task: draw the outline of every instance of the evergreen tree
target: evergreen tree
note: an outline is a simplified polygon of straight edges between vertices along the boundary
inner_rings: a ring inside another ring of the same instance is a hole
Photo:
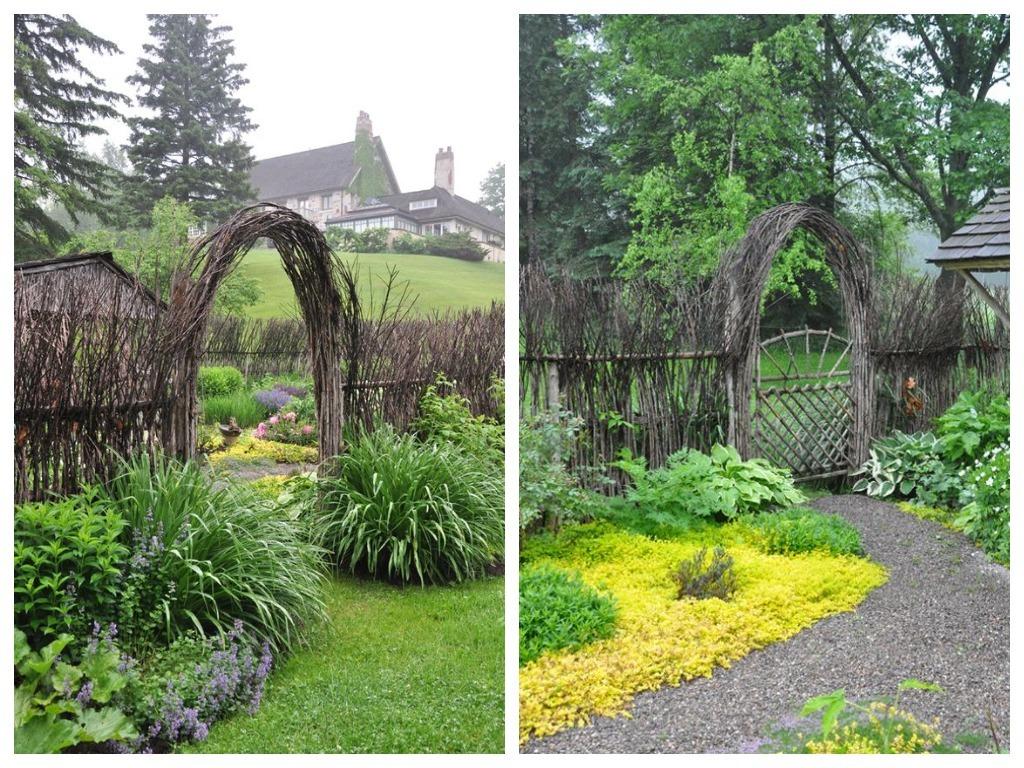
[[[505,213],[505,163],[500,163],[489,170],[480,187],[480,198],[478,202],[492,212],[504,219]]]
[[[14,74],[15,98],[14,145],[15,209],[15,258],[19,260],[53,255],[69,236],[68,226],[77,225],[80,215],[104,213],[108,173],[105,165],[87,155],[79,143],[82,136],[106,133],[95,121],[120,115],[115,105],[128,99],[103,87],[103,81],[92,74],[78,59],[79,48],[103,54],[119,53],[118,47],[83,28],[71,16],[25,15],[14,16]],[[54,210],[66,212],[65,224],[55,218]]]
[[[150,33],[155,42],[144,45],[145,56],[139,60],[139,72],[127,80],[139,88],[138,104],[149,111],[149,116],[128,119],[132,134],[126,151],[134,169],[132,202],[137,213],[144,218],[159,199],[167,195],[190,205],[200,221],[211,224],[220,222],[255,195],[247,179],[253,160],[251,149],[243,140],[243,135],[255,128],[248,118],[249,109],[236,97],[237,90],[248,82],[242,75],[245,65],[231,62],[235,47],[227,35],[231,27],[213,25],[209,15],[150,15]]]

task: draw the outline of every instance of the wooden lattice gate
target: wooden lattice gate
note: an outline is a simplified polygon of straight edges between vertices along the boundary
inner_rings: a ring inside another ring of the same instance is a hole
[[[779,466],[789,467],[796,479],[811,479],[842,475],[849,472],[853,463],[851,436],[853,425],[853,407],[850,368],[850,341],[829,331],[806,329],[784,333],[759,343],[754,371],[755,380],[752,425],[753,452]]]

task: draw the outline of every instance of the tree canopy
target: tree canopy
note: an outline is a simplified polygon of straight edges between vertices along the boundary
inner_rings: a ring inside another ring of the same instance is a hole
[[[242,76],[246,65],[232,61],[234,46],[228,35],[230,27],[214,25],[209,15],[149,15],[152,42],[145,45],[138,72],[127,80],[138,88],[137,102],[147,115],[127,119],[132,133],[126,149],[134,171],[131,187],[133,207],[143,220],[158,200],[168,195],[187,204],[203,223],[215,224],[254,197],[247,177],[254,158],[243,136],[256,127],[248,118],[249,111],[236,94],[248,81]]]
[[[14,129],[14,189],[15,259],[51,257],[70,236],[69,227],[76,225],[81,214],[102,215],[106,210],[109,176],[106,165],[86,153],[80,143],[83,136],[106,133],[96,121],[118,116],[118,105],[127,100],[121,95],[103,87],[104,83],[79,61],[78,51],[84,49],[103,54],[120,53],[116,45],[84,29],[73,17],[38,14],[17,14],[14,18],[14,86],[15,106]],[[58,207],[66,218],[53,212]]]
[[[833,213],[865,240],[882,265],[895,263],[906,247],[907,225],[927,225],[945,237],[969,215],[993,188],[1008,184],[1009,105],[995,87],[1008,78],[1009,21],[1007,16],[619,15],[595,16],[521,16],[520,21],[520,207],[522,260],[672,280],[693,280],[715,269],[723,252],[742,235],[752,216],[782,201],[809,201]],[[817,243],[799,235],[776,261],[768,292],[783,296],[808,289],[828,293],[831,280]]]

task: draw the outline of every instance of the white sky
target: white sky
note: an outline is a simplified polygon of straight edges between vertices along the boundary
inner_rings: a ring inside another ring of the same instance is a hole
[[[451,10],[413,13],[398,7],[378,3],[366,5],[362,14],[354,4],[330,13],[308,5],[295,12],[227,11],[217,15],[215,23],[232,27],[236,62],[246,64],[245,76],[251,81],[238,93],[258,128],[246,136],[257,160],[352,140],[358,111],[368,111],[376,134],[381,136],[402,191],[432,187],[435,153],[440,146],[452,146],[455,158],[455,192],[476,201],[485,172],[499,162],[507,162],[495,133],[498,99],[509,98],[509,84],[498,87],[502,72],[489,31],[495,20],[460,9],[456,23]],[[123,54],[111,56],[82,55],[86,65],[112,89],[134,96],[137,91],[124,80],[136,71],[143,44],[150,41],[145,13],[81,8],[71,13],[88,30],[117,44]],[[107,138],[120,145],[127,142],[129,131],[123,122],[103,121],[109,136],[88,137],[86,146],[97,153]]]

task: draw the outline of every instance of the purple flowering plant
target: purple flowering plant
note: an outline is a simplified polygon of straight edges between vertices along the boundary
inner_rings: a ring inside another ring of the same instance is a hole
[[[262,390],[255,392],[253,396],[255,400],[265,407],[267,411],[272,413],[278,411],[290,402],[294,398],[291,393],[278,388],[268,390]]]
[[[228,634],[203,639],[194,634],[184,635],[147,661],[132,691],[133,715],[140,728],[140,735],[131,746],[131,751],[161,751],[179,742],[205,740],[212,724],[236,712],[255,713],[259,708],[266,679],[272,669],[272,656],[268,643],[258,644],[245,632],[242,622],[236,621]]]

